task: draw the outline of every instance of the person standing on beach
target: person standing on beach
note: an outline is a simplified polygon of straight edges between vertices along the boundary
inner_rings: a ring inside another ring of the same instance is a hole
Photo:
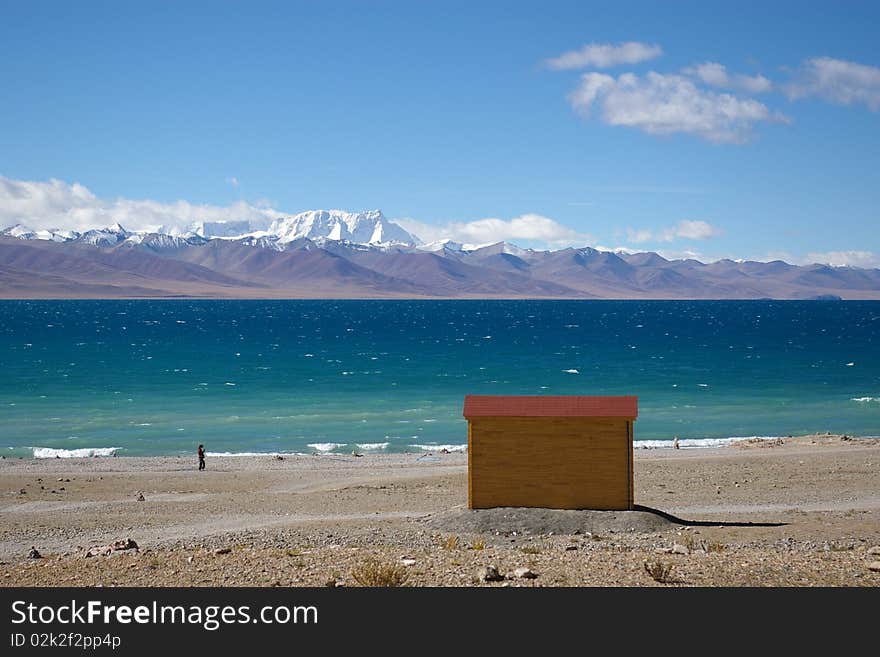
[[[205,470],[205,456],[204,445],[200,444],[197,451],[198,457],[198,463],[199,461],[198,470]]]

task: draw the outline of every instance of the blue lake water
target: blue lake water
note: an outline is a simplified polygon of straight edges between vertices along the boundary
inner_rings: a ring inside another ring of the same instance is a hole
[[[120,455],[192,454],[201,442],[210,452],[416,451],[464,446],[468,434],[461,413],[464,394],[638,395],[640,416],[635,426],[636,441],[698,440],[700,445],[728,437],[775,436],[830,431],[860,436],[880,434],[880,302],[672,301],[261,301],[0,301],[0,449],[6,456],[65,456],[99,448],[117,448]]]

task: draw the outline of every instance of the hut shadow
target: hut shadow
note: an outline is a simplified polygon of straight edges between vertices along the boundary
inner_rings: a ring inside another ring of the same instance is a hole
[[[789,525],[785,522],[743,522],[712,520],[713,521],[691,520],[683,519],[664,511],[640,505],[634,505],[632,510],[646,512],[656,515],[674,523],[686,526],[699,527],[780,527]]]

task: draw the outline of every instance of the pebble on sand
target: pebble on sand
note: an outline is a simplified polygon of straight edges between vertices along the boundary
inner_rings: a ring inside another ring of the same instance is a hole
[[[83,555],[86,558],[98,556],[109,556],[114,552],[119,551],[134,550],[139,551],[139,546],[132,538],[118,540],[106,545],[90,547]]]
[[[485,582],[503,581],[504,576],[500,574],[495,565],[489,565],[479,570],[477,576],[479,580]]]

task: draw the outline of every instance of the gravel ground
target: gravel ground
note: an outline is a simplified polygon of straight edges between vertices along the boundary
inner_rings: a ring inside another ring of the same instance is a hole
[[[702,450],[635,450],[636,503],[645,509],[632,512],[550,512],[546,510],[498,509],[475,513],[466,508],[466,454],[436,454],[430,461],[412,454],[355,456],[239,457],[209,459],[207,472],[197,473],[190,458],[105,458],[36,460],[0,459],[0,586],[357,586],[365,583],[452,586],[879,586],[880,574],[880,440],[845,440],[840,436],[814,435],[781,441]],[[84,557],[87,549],[131,537],[139,549],[115,550],[108,556]],[[41,558],[27,556],[33,546]]]

